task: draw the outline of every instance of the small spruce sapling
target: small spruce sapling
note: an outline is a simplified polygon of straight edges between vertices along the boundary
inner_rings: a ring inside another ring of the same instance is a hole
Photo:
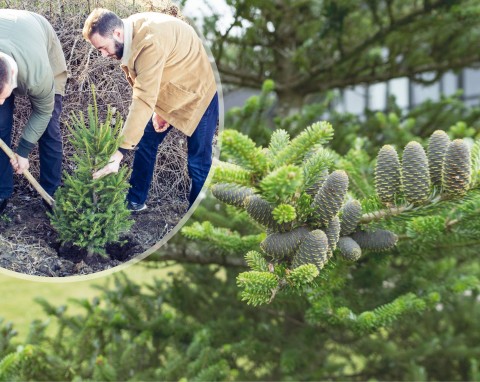
[[[57,230],[62,243],[70,242],[79,247],[87,249],[88,255],[98,254],[106,256],[105,246],[109,243],[118,242],[121,233],[129,230],[134,222],[128,218],[130,213],[126,207],[125,200],[125,195],[129,185],[127,181],[129,170],[125,167],[120,169],[118,173],[108,175],[96,180],[92,179],[92,174],[106,165],[110,157],[118,148],[121,143],[120,130],[123,123],[121,115],[117,112],[114,118],[112,109],[109,104],[105,121],[101,123],[98,118],[98,109],[94,89],[92,89],[93,97],[93,105],[88,105],[88,122],[81,111],[78,115],[72,114],[70,123],[67,127],[71,134],[69,140],[75,150],[72,161],[76,166],[72,174],[64,172],[64,186],[59,189],[55,195],[56,202],[51,219],[52,226]]]

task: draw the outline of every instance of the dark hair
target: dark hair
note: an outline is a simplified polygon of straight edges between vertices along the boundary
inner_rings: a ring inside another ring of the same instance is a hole
[[[0,93],[2,93],[6,84],[10,83],[11,79],[11,75],[10,66],[5,57],[0,57]]]
[[[89,41],[92,35],[98,33],[100,36],[105,37],[110,36],[115,28],[123,28],[123,23],[121,18],[114,13],[106,9],[98,8],[93,10],[86,20],[84,26],[82,33],[84,38]]]

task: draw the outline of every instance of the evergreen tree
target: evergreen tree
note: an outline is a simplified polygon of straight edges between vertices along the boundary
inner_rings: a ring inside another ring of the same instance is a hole
[[[125,167],[120,169],[118,173],[109,175],[98,179],[93,179],[92,174],[106,165],[112,155],[118,148],[121,142],[120,132],[123,122],[119,112],[114,116],[109,105],[104,122],[99,122],[99,115],[94,88],[92,88],[93,98],[93,105],[88,106],[88,124],[82,111],[77,115],[72,113],[71,124],[67,126],[71,134],[69,140],[76,151],[71,159],[75,166],[72,174],[64,172],[64,185],[55,194],[56,203],[51,218],[51,223],[59,233],[59,237],[62,242],[71,242],[78,247],[87,249],[89,255],[96,253],[105,255],[105,244],[118,241],[121,233],[127,231],[133,223],[129,218],[129,213],[125,203],[125,195],[129,185],[127,181],[128,171]]]
[[[215,12],[214,1],[205,0],[212,3],[212,11],[203,20],[204,35],[209,37],[213,54],[224,84],[259,89],[264,80],[273,79],[278,83],[277,90],[280,100],[287,110],[304,105],[306,96],[360,84],[370,84],[406,76],[423,84],[430,84],[448,70],[467,67],[478,62],[480,54],[469,48],[477,41],[477,21],[480,11],[477,0],[358,0],[342,1],[334,0],[316,1],[278,0],[273,3],[260,0],[225,0],[233,16],[226,20],[223,14]],[[421,74],[428,73],[428,77]]]

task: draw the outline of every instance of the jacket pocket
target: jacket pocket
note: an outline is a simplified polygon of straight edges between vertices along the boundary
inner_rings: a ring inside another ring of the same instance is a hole
[[[165,87],[161,89],[162,98],[162,107],[167,113],[171,113],[173,114],[182,110],[187,111],[191,111],[195,110],[198,106],[200,99],[198,95],[184,88],[180,85],[175,84],[171,82],[168,82]]]

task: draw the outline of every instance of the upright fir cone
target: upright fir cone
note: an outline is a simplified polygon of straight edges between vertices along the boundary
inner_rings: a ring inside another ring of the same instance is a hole
[[[445,157],[443,167],[443,177],[442,181],[444,190],[447,195],[452,197],[457,196],[462,196],[466,194],[469,188],[471,173],[471,160],[469,148],[464,141],[460,139],[456,139],[449,144]]]
[[[212,193],[216,198],[225,203],[231,205],[238,207],[244,207],[244,203],[246,198],[254,194],[254,190],[250,188],[230,183],[219,183],[211,186]]]
[[[276,222],[273,216],[273,209],[274,209],[270,203],[257,195],[251,195],[246,198],[244,205],[247,212],[254,220],[263,225],[269,228],[275,232],[282,232],[287,231],[290,226],[287,224],[280,224]]]
[[[281,260],[294,254],[294,253],[298,248],[301,242],[304,237],[310,231],[304,227],[300,227],[290,231],[282,233],[272,233],[267,236],[260,244],[260,246],[264,252],[273,257],[274,260]]]
[[[341,208],[348,188],[348,177],[345,171],[341,170],[337,170],[330,174],[316,195],[313,204],[316,210],[318,220],[322,226],[328,226],[329,222],[337,215]]]
[[[428,148],[427,152],[430,175],[432,184],[436,186],[442,186],[442,173],[443,163],[450,141],[448,135],[442,130],[436,130],[431,136],[429,140]]]
[[[359,259],[361,255],[361,249],[357,242],[350,237],[344,236],[339,238],[338,245],[340,256],[349,261],[355,261]]]
[[[313,264],[317,266],[318,270],[321,270],[324,266],[328,259],[328,253],[329,249],[328,244],[328,239],[325,233],[321,230],[315,230],[305,235],[298,249],[293,258],[292,267],[296,268],[302,265],[309,264]]]
[[[329,247],[329,257],[333,256],[333,251],[336,249],[337,243],[340,237],[340,220],[338,216],[335,216],[330,222],[326,228],[325,230],[325,234],[327,235]]]
[[[430,176],[428,166],[428,162],[426,154],[422,146],[417,142],[412,141],[408,143],[404,150],[402,160],[402,167],[403,185],[405,196],[408,202],[418,204],[425,202],[428,199],[430,191]]]
[[[374,252],[379,252],[386,251],[392,248],[396,245],[398,239],[397,235],[390,231],[381,229],[369,232],[365,231],[356,231],[349,236],[359,245],[361,249],[370,250]]]
[[[398,155],[394,147],[390,145],[384,145],[380,150],[377,156],[377,162],[375,170],[375,183],[376,191],[381,201],[386,205],[394,203],[395,197],[400,191],[401,187],[401,173]]]
[[[346,236],[353,232],[357,227],[360,221],[362,214],[362,208],[360,202],[357,200],[351,200],[344,205],[342,209],[341,220],[341,227],[340,236]]]
[[[329,175],[328,170],[323,170],[323,171],[317,174],[316,179],[313,185],[312,185],[305,190],[306,193],[312,197],[314,197],[321,188],[328,176]]]

